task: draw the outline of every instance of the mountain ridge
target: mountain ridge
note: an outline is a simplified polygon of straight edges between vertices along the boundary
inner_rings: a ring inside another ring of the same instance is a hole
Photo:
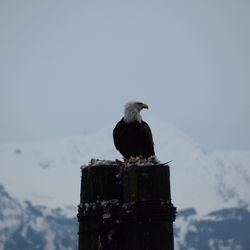
[[[52,208],[60,207],[69,213],[69,215],[73,215],[79,202],[80,182],[80,166],[89,162],[92,157],[106,160],[122,158],[114,147],[112,137],[112,127],[107,127],[93,134],[85,134],[59,139],[38,142],[17,144],[0,144],[0,166],[1,171],[0,182],[17,198],[21,200],[29,200],[36,204],[45,205]],[[224,208],[250,204],[250,195],[247,191],[250,187],[250,172],[248,165],[250,158],[250,151],[219,151],[208,154],[204,153],[189,136],[170,125],[152,118],[149,122],[152,129],[157,157],[163,162],[174,160],[170,163],[171,183],[173,202],[178,209],[193,207],[200,213],[205,214],[212,211]]]

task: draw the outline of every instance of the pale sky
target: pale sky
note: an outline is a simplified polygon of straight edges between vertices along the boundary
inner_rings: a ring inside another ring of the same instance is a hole
[[[191,0],[187,1],[107,0],[103,1],[95,0],[82,1],[50,0],[37,1],[31,0],[1,0],[0,6],[0,143],[11,142],[21,142],[93,132],[116,123],[122,116],[123,106],[127,101],[134,100],[145,101],[151,108],[143,113],[144,119],[155,118],[170,123],[192,137],[202,149],[209,151],[220,149],[250,149],[250,1],[215,0],[205,1]]]

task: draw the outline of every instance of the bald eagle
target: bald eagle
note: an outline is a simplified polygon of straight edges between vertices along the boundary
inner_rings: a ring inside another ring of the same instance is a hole
[[[140,112],[143,109],[148,109],[148,105],[144,103],[140,102],[128,102],[125,106],[124,112],[124,116],[116,125],[113,131],[113,138],[116,149],[122,154],[125,159],[129,159],[131,157],[136,157],[138,156],[143,158],[147,158],[155,155],[154,149],[154,145],[151,130],[147,123],[143,121]]]

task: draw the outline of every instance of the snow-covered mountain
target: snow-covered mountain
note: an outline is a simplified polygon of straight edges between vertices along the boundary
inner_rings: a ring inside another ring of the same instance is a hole
[[[34,205],[28,201],[20,202],[7,193],[3,186],[0,186],[0,250],[25,250],[29,249],[46,250],[76,250],[77,246],[78,238],[77,234],[78,224],[75,217],[71,218],[66,218],[60,209],[49,209],[45,207]],[[230,208],[212,212],[202,216],[198,214],[194,208],[179,211],[174,226],[175,238],[175,250],[248,250],[250,243],[249,233],[250,223],[250,212],[244,207],[238,208]]]
[[[53,210],[40,206],[35,206],[28,201],[20,202],[16,200],[8,194],[4,187],[0,185],[0,250],[12,250],[16,249],[23,250],[33,249],[54,250],[73,250],[77,249],[77,226],[76,219],[68,218],[65,217],[60,209]]]
[[[175,234],[174,232],[175,248],[177,250],[248,250],[250,243],[249,233],[250,225],[250,211],[245,207],[239,207],[237,208],[233,208],[221,209],[202,216],[198,215],[195,209],[192,208],[180,211],[174,224]]]
[[[114,147],[112,139],[112,126],[93,134],[86,134],[60,139],[54,139],[38,142],[20,144],[0,144],[0,182],[12,194],[21,201],[29,200],[35,204],[47,205],[50,209],[60,207],[70,215],[75,215],[79,201],[80,179],[80,166],[89,162],[90,158],[108,159],[113,160],[121,157]],[[239,151],[215,152],[207,155],[194,143],[192,139],[172,126],[161,121],[151,119],[149,123],[153,133],[155,144],[155,150],[160,161],[165,162],[171,160],[171,182],[173,203],[179,210],[194,207],[198,214],[205,214],[216,210],[250,204],[250,170],[249,166],[250,158],[250,151]]]
[[[30,249],[53,250],[66,249],[70,250],[77,249],[77,223],[76,218],[80,187],[80,166],[89,162],[91,158],[113,160],[122,156],[114,149],[112,138],[112,128],[110,127],[93,134],[84,134],[72,137],[20,144],[0,144],[0,214],[0,249],[9,250],[18,249],[23,250]],[[249,246],[250,214],[249,210],[250,198],[250,170],[249,166],[250,158],[250,151],[229,151],[206,154],[198,147],[192,139],[169,124],[156,120],[150,120],[150,125],[153,133],[155,144],[155,150],[160,161],[165,162],[171,160],[171,183],[173,203],[178,209],[177,219],[174,224],[175,232],[175,250],[189,250],[226,250],[247,250]]]

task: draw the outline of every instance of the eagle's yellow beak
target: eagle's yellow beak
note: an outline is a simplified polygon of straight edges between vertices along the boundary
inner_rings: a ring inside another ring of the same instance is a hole
[[[147,104],[143,103],[142,107],[146,109],[150,108],[149,107]]]

